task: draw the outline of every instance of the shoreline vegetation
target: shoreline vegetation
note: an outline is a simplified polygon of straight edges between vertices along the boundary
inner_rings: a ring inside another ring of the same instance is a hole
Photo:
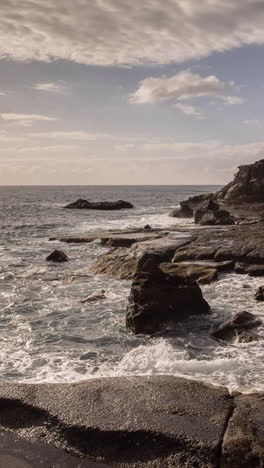
[[[1,430],[35,443],[42,441],[76,456],[114,467],[134,468],[147,467],[251,468],[264,466],[264,442],[263,431],[264,409],[264,391],[252,394],[229,393],[226,388],[211,386],[199,381],[161,375],[96,379],[76,384],[28,384],[4,383],[0,384]],[[96,232],[88,235],[63,235],[49,238],[64,243],[88,243],[98,239],[110,249],[99,258],[90,270],[91,274],[104,274],[123,279],[133,279],[126,320],[128,330],[139,334],[168,333],[172,333],[177,324],[196,312],[210,314],[210,307],[202,297],[200,285],[216,281],[220,271],[241,273],[259,277],[264,275],[264,159],[251,165],[241,166],[233,181],[218,192],[190,198],[182,203],[170,216],[182,218],[194,218],[195,224],[153,230],[150,225],[138,230]],[[254,340],[263,341],[264,337],[256,331],[261,322],[257,317],[246,311],[235,315],[213,332],[214,339],[225,341],[239,340],[246,344]],[[255,300],[264,301],[263,290],[256,292]],[[61,261],[61,256],[55,255],[51,261]],[[76,209],[85,207],[82,199],[81,206],[72,205]],[[96,301],[101,295],[95,295]]]

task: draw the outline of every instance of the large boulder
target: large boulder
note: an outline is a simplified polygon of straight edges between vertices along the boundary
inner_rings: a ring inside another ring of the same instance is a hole
[[[261,325],[262,321],[252,314],[246,311],[242,311],[234,315],[230,320],[226,322],[218,328],[212,334],[213,337],[218,339],[225,340],[232,340],[238,338],[242,335],[240,341],[246,341],[245,336],[246,331]],[[249,338],[248,341],[252,341]]]
[[[239,169],[234,178],[234,180],[227,185],[216,194],[217,199],[222,201],[234,203],[241,202],[264,202],[264,159],[263,159],[252,164],[240,166]]]
[[[180,276],[175,275],[171,276],[163,272],[159,267],[160,257],[152,253],[145,253],[138,261],[136,272],[133,280],[127,309],[126,322],[127,329],[136,334],[152,334],[164,329],[169,322],[177,323],[193,315],[209,313],[210,307],[203,297],[201,290],[198,284]]]
[[[80,209],[101,210],[111,210],[130,209],[134,207],[131,203],[121,200],[116,201],[92,202],[82,199],[78,199],[77,201],[67,205],[63,208],[72,209]]]

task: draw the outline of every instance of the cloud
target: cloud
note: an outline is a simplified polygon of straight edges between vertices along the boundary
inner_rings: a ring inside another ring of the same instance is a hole
[[[89,141],[95,141],[105,139],[114,139],[113,135],[101,133],[91,133],[84,131],[52,131],[50,132],[35,132],[30,134],[31,137],[36,138],[53,138],[51,139],[61,138],[70,140]]]
[[[260,128],[263,126],[263,121],[256,119],[248,119],[250,120],[245,120],[244,119],[243,124],[255,127]]]
[[[130,97],[130,102],[136,104],[144,104],[155,103],[173,99],[184,100],[190,99],[196,97],[209,96],[216,95],[222,92],[231,85],[222,81],[214,75],[203,77],[188,70],[186,70],[171,77],[164,76],[159,78],[147,78],[140,82],[139,87]]]
[[[244,99],[238,96],[224,96],[222,97],[226,105],[235,105],[244,103]]]
[[[220,52],[247,44],[264,44],[264,9],[262,0],[168,0],[164,3],[159,0],[146,0],[139,5],[139,1],[123,0],[99,0],[95,1],[83,0],[65,0],[60,2],[51,0],[6,0],[1,6],[0,29],[0,56],[4,58],[24,61],[33,60],[50,61],[56,59],[66,59],[78,63],[98,65],[128,65],[152,63],[163,64],[173,62],[181,62],[191,59],[206,56],[216,51]]]
[[[182,103],[177,103],[176,106],[180,111],[189,116],[201,117],[201,113],[193,106]]]
[[[0,116],[3,120],[10,122],[12,122],[18,125],[27,126],[25,127],[30,126],[32,125],[34,121],[54,121],[58,120],[56,118],[43,115],[33,114],[27,114],[7,113],[2,113]]]
[[[65,93],[66,89],[67,91],[67,86],[63,83],[65,82],[56,82],[58,83],[53,82],[49,82],[47,83],[38,83],[32,86],[32,89],[39,91],[47,92],[55,94],[60,94]]]

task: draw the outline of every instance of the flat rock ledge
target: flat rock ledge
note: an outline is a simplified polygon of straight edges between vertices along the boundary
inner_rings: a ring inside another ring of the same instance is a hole
[[[200,382],[169,376],[138,376],[98,379],[72,384],[0,384],[0,415],[1,437],[13,438],[13,450],[19,445],[19,440],[26,441],[37,447],[41,444],[49,444],[46,454],[55,448],[65,450],[72,456],[76,456],[76,465],[69,464],[65,466],[94,466],[82,463],[90,461],[111,467],[156,468],[188,467],[197,468],[228,468],[232,467],[247,468],[263,467],[264,461],[264,392],[250,395],[230,395],[226,388],[210,386]],[[37,466],[27,464],[21,466]]]

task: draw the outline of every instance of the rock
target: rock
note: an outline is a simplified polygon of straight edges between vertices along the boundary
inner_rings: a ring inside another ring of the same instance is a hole
[[[1,423],[6,431],[12,431],[14,435],[38,442],[46,443],[48,448],[54,446],[76,456],[76,462],[73,466],[79,466],[80,457],[107,464],[110,467],[125,468],[181,468],[185,467],[214,468],[218,467],[222,438],[233,407],[233,399],[225,388],[218,388],[195,381],[169,376],[137,376],[97,379],[71,384],[0,384]]]
[[[138,259],[142,252],[137,252],[136,250],[119,248],[114,248],[99,257],[95,263],[91,266],[90,271],[93,274],[104,274],[109,276],[113,276],[119,279],[125,280],[126,279],[131,279],[135,273]]]
[[[240,262],[237,262],[235,265],[235,272],[241,274],[247,274],[250,276],[264,276],[264,264],[262,265],[252,265]]]
[[[101,242],[101,244],[114,247],[129,247],[135,243],[143,241],[148,240],[159,238],[165,235],[160,229],[148,231],[149,230],[136,229],[138,230],[123,231],[119,231],[115,230],[111,231],[100,231],[89,233],[85,235],[60,235],[52,239],[67,243],[88,243],[93,242],[97,240]]]
[[[136,272],[133,279],[127,310],[126,321],[127,329],[136,334],[153,334],[163,329],[170,322],[177,323],[187,318],[191,315],[206,314],[210,312],[210,307],[204,299],[200,288],[198,284],[179,276],[175,275],[171,276],[161,271],[158,266],[160,262],[160,258],[153,253],[144,253],[138,262]]]
[[[223,438],[222,449],[219,466],[222,468],[262,468],[264,465],[264,433],[263,429],[264,413],[264,400],[262,392],[251,395],[239,395],[234,397],[234,407]]]
[[[192,281],[196,281],[201,284],[207,284],[217,280],[218,276],[217,269],[206,265],[205,266],[187,263],[181,262],[183,263],[164,263],[160,264],[160,268],[162,271],[170,276],[181,276],[188,279]]]
[[[256,265],[264,265],[264,223],[258,223],[257,225],[245,226],[231,226],[227,228],[216,227],[209,229],[209,228],[196,231],[197,235],[187,246],[180,247],[176,250],[173,261],[175,262],[197,260],[231,261],[235,262],[239,262]]]
[[[169,236],[161,237],[151,240],[145,240],[141,242],[134,243],[130,249],[118,248],[112,249],[105,254],[101,255],[91,267],[89,271],[93,274],[104,274],[109,276],[113,276],[119,279],[131,279],[135,273],[138,260],[144,252],[154,252],[159,255],[160,263],[170,261],[177,247],[185,245],[190,241],[188,237],[182,237],[171,238]]]
[[[63,208],[72,209],[80,209],[101,210],[111,210],[130,209],[134,206],[130,203],[122,200],[106,202],[90,202],[86,200],[82,199],[78,199],[77,201],[67,205]]]
[[[256,292],[254,297],[256,301],[264,301],[264,286],[262,286],[258,288],[257,292]]]
[[[188,198],[189,199],[180,202],[180,207],[175,210],[171,212],[169,216],[173,217],[182,218],[192,218],[194,215],[194,210],[201,206],[204,202],[211,200],[212,196],[214,195],[210,193],[211,194],[204,194]]]
[[[255,341],[260,341],[264,340],[264,336],[244,331],[242,332],[240,332],[237,337],[239,343],[249,343]]]
[[[5,444],[0,443],[0,458],[11,444],[17,458],[25,454],[20,464],[12,465],[13,459],[4,460],[3,466],[8,468],[7,461],[12,466],[27,466],[25,460],[29,460],[30,466],[38,462],[44,466],[52,466],[53,462],[56,466],[89,467],[98,462],[120,468],[261,468],[264,464],[263,440],[264,392],[242,395],[230,395],[226,388],[207,385],[201,382],[171,376],[162,375],[158,376],[140,376],[94,379],[78,383],[42,384],[34,384],[0,383],[0,420]],[[25,444],[25,440],[32,442],[39,451],[34,459],[34,447]],[[68,455],[64,457],[55,452],[54,447],[64,450]],[[73,453],[76,461],[72,462],[69,458]]]
[[[192,218],[193,216],[193,210],[190,206],[186,205],[184,205],[179,208],[176,208],[178,209],[172,211],[169,215],[170,217],[183,218]]]
[[[246,311],[244,311],[235,314],[230,320],[226,322],[211,334],[215,338],[223,340],[233,340],[242,333],[249,329],[257,327],[261,325],[262,321],[252,314]]]
[[[144,226],[144,229],[147,230],[151,230],[152,229],[150,225],[148,224]]]
[[[51,254],[47,256],[46,261],[59,262],[65,262],[69,260],[69,257],[62,251],[58,250],[54,250]]]
[[[238,171],[234,178],[234,180],[227,185],[216,194],[217,200],[223,200],[230,203],[231,202],[235,203],[243,201],[248,203],[257,202],[264,202],[264,159],[263,159],[252,164],[240,166]]]
[[[86,298],[81,300],[80,302],[83,303],[90,302],[94,302],[102,299],[106,299],[105,292],[105,290],[103,289],[99,289],[92,293]]]
[[[227,210],[220,209],[219,204],[215,202],[212,198],[202,203],[199,208],[194,211],[194,218],[195,224],[199,224],[203,226],[210,225],[230,225],[235,223],[234,219]]]

